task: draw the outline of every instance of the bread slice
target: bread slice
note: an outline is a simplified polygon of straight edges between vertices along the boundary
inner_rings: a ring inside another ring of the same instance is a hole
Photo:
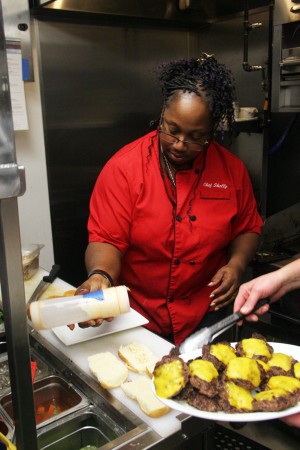
[[[94,376],[97,378],[101,386],[106,389],[110,389],[118,387],[127,379],[128,375],[128,370],[125,364],[119,360],[116,356],[109,352],[104,352],[102,353],[94,354],[88,358],[89,367]]]
[[[134,342],[124,346],[122,344],[119,349],[118,354],[121,359],[126,362],[128,368],[133,371],[137,373],[144,374],[149,374],[151,377],[155,365],[159,358],[146,346],[136,342]]]
[[[145,376],[139,376],[132,381],[125,382],[120,385],[125,394],[130,398],[137,401],[142,411],[147,415],[153,418],[157,418],[162,416],[166,414],[170,411],[170,408],[163,404],[155,395],[152,390],[152,383],[149,377]]]

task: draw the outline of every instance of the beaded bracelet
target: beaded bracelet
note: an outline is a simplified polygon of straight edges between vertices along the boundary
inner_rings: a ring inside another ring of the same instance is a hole
[[[105,271],[96,269],[97,270],[92,270],[88,275],[88,279],[93,275],[97,274],[101,275],[110,283],[110,287],[113,286],[113,280],[111,276]]]

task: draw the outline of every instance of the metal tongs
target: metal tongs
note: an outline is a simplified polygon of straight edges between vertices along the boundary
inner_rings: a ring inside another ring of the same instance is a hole
[[[235,324],[240,320],[241,320],[254,312],[264,305],[270,303],[270,298],[266,298],[258,301],[254,308],[250,313],[245,315],[240,312],[236,312],[221,320],[209,327],[206,327],[194,333],[187,338],[179,347],[179,354],[188,353],[198,349],[202,348],[203,345],[208,344],[213,341],[216,337],[224,332]]]

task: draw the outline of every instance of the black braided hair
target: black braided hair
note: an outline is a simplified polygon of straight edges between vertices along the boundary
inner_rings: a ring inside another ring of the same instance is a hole
[[[174,94],[179,90],[186,92],[192,92],[198,95],[208,106],[213,118],[214,129],[221,128],[225,121],[226,121],[229,132],[231,135],[234,121],[234,115],[233,102],[235,98],[234,78],[230,70],[223,64],[218,63],[214,56],[203,53],[200,58],[182,59],[160,64],[155,70],[161,89],[164,101],[164,105],[168,105],[172,100]],[[153,130],[154,120],[151,126]]]

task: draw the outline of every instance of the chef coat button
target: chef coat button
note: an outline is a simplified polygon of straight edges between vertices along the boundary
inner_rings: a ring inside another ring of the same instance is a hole
[[[191,265],[195,265],[196,264],[194,260],[191,260],[189,264]]]
[[[199,168],[196,168],[195,170],[195,174],[199,174],[200,172]]]
[[[170,297],[169,299],[169,303],[170,303],[174,302],[174,298]]]
[[[182,220],[182,218],[179,214],[177,217],[176,215],[176,220],[179,222],[183,221]]]
[[[177,258],[174,262],[175,265],[179,265],[180,264],[180,260],[178,259]]]
[[[196,216],[195,215],[191,215],[190,218],[191,221],[196,221]]]

